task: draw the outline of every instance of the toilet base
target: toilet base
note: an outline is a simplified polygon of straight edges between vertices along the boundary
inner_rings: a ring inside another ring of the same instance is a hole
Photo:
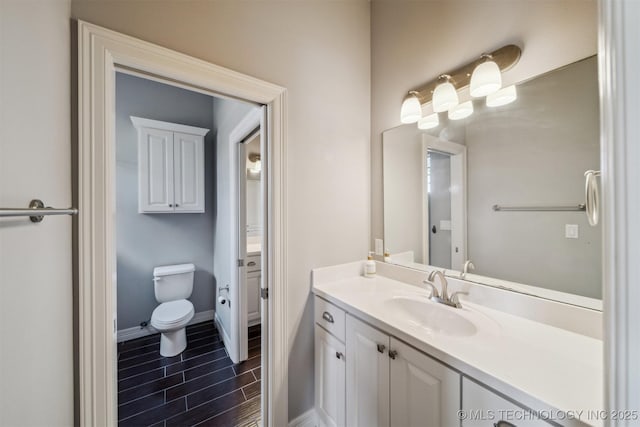
[[[179,354],[184,351],[187,345],[186,334],[186,330],[184,327],[178,330],[162,332],[161,334],[160,347],[160,352],[161,356],[166,357],[170,357],[175,356]]]

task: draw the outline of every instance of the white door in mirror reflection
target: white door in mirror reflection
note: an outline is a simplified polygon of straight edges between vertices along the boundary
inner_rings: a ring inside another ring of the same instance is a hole
[[[429,254],[428,264],[450,269],[452,256],[451,249],[452,245],[451,238],[451,197],[450,188],[451,178],[450,174],[451,168],[450,154],[433,151],[429,150],[427,154],[427,198],[428,210],[427,214],[429,222],[428,231],[428,240]]]
[[[423,237],[423,255],[422,263],[448,269],[461,270],[466,255],[465,240],[466,242],[465,194],[466,146],[459,144],[442,140],[427,134],[423,134]]]

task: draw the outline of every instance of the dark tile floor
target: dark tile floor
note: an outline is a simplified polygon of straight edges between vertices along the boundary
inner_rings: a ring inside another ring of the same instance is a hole
[[[260,425],[261,350],[260,325],[249,328],[249,359],[239,364],[233,364],[212,321],[187,327],[187,348],[181,355],[166,358],[159,355],[159,334],[124,342],[118,344],[118,423],[120,427],[133,426],[232,426],[255,427]]]

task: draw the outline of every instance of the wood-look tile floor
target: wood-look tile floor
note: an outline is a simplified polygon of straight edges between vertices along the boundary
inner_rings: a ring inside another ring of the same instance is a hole
[[[260,325],[249,328],[249,359],[239,364],[233,364],[212,321],[187,327],[187,349],[180,355],[173,357],[162,357],[159,353],[160,334],[118,343],[118,423],[120,427],[133,426],[231,426],[256,427],[260,425],[261,355]]]

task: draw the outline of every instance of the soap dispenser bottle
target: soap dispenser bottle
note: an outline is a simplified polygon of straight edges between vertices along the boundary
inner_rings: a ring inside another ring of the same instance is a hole
[[[364,268],[364,276],[368,278],[372,278],[375,276],[376,272],[376,265],[374,260],[373,259],[373,252],[369,252]]]

